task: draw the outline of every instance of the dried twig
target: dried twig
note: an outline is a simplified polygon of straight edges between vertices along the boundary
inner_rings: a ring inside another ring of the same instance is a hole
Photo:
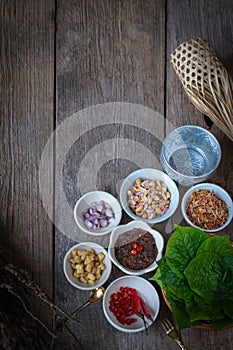
[[[39,331],[45,329],[51,340],[50,348],[54,342],[61,342],[53,331],[49,329],[31,309],[30,302],[34,299],[49,308],[49,311],[52,311],[51,317],[63,318],[68,316],[67,313],[62,310],[56,305],[52,301],[30,277],[28,273],[22,269],[18,269],[13,265],[3,260],[1,256],[1,246],[0,249],[0,311],[0,348],[11,350],[25,350],[25,342],[28,344],[29,348],[37,349],[48,348],[47,340],[45,338],[45,332]],[[80,343],[74,333],[72,331],[71,334],[74,338],[80,349],[82,348]],[[19,316],[19,307],[22,307],[22,315]],[[40,326],[35,328],[36,324]],[[7,303],[3,301],[7,299]],[[35,320],[34,324],[31,322]]]
[[[38,323],[53,337],[55,337],[55,334],[49,330],[47,326],[42,322],[30,311],[26,305],[26,304],[21,296],[16,293],[13,289],[11,285],[4,283],[2,284],[0,284],[0,289],[4,288],[5,289],[11,294],[17,298],[21,303],[24,309],[28,315]]]

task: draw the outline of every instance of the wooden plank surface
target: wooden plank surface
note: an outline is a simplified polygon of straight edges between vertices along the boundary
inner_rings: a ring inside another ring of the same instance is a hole
[[[180,6],[177,6],[177,1],[168,1],[167,20],[168,25],[167,36],[167,101],[166,105],[167,113],[167,119],[176,126],[180,126],[184,124],[193,124],[208,128],[203,116],[189,101],[180,82],[177,77],[170,63],[170,54],[183,42],[192,38],[201,37],[206,40],[215,51],[217,55],[232,76],[233,76],[232,54],[233,46],[233,24],[232,20],[233,2],[225,1],[215,1],[213,6],[213,1],[184,1],[180,2]],[[231,170],[233,166],[232,147],[231,141],[214,125],[209,129],[218,139],[222,148],[222,160],[221,164],[213,178],[214,183],[218,183],[226,189],[232,196],[232,185],[233,175]],[[227,232],[232,233],[232,228],[230,225]]]
[[[165,4],[148,2],[144,8],[141,1],[124,3],[116,1],[108,3],[104,2],[90,2],[85,7],[83,2],[58,2],[58,35],[57,58],[58,70],[57,74],[58,92],[58,124],[62,122],[78,110],[107,102],[132,102],[144,105],[158,111],[162,119],[165,111],[167,120],[167,129],[173,125],[177,126],[184,123],[198,124],[200,116],[188,102],[177,79],[168,62],[169,51],[183,39],[187,23],[181,15],[189,10],[190,2],[185,2],[181,9],[173,2],[168,2],[167,13]],[[85,126],[88,131],[73,143],[66,158],[63,170],[64,180],[62,185],[69,205],[73,207],[82,190],[77,182],[77,174],[83,164],[82,161],[95,146],[104,143],[106,139],[125,138],[130,136],[132,140],[138,141],[156,153],[157,157],[161,144],[148,135],[148,131],[127,126],[122,127],[116,114],[108,113],[113,125],[95,126],[99,117],[98,109],[95,109],[96,122],[85,109],[86,122]],[[152,345],[154,349],[172,348],[173,344],[169,338],[165,338],[159,322],[166,313],[170,315],[162,300],[160,314],[151,331],[152,335],[148,338],[144,334],[126,335],[112,329],[102,317],[100,305],[93,305],[78,317],[78,324],[73,324],[72,329],[84,349],[88,349],[97,344],[100,349],[106,349],[110,346],[114,349],[142,349]],[[85,236],[78,231],[72,240],[66,239],[57,229],[56,242],[56,300],[64,310],[73,310],[74,298],[81,305],[88,297],[88,293],[74,291],[61,276],[61,261],[67,249],[77,241],[84,240]],[[119,153],[113,153],[112,160],[96,168],[97,181],[93,189],[104,189],[117,196],[116,183],[131,171],[135,169],[135,165],[124,159],[119,159]],[[183,330],[185,342],[193,349],[209,349],[210,337],[208,332],[196,330]],[[231,330],[221,334],[213,332],[211,343],[212,349],[218,349],[222,341],[230,348]],[[200,7],[194,1],[191,5],[194,15],[191,25],[196,31],[199,26]],[[73,346],[78,343],[68,333],[64,336],[67,344]],[[70,217],[65,234],[69,236],[69,231],[74,232],[75,228]],[[75,134],[69,130],[60,137],[75,139]],[[62,205],[56,202],[56,210],[63,221]],[[156,227],[162,231],[166,240],[170,234],[165,232],[165,224]],[[121,274],[113,267],[113,273],[108,283]],[[98,148],[98,157],[105,159],[105,155],[102,149]],[[135,147],[131,148],[131,158],[135,160]],[[167,54],[166,67],[164,66],[165,50]],[[176,36],[176,25],[181,30]],[[116,130],[113,124],[117,121],[119,125]],[[164,106],[164,96],[167,96],[167,104]],[[204,8],[204,12],[209,9],[208,3]],[[59,137],[56,144],[59,153]],[[172,221],[177,223],[178,216]],[[145,121],[144,129],[148,129]],[[128,219],[124,215],[123,222]],[[166,83],[164,73],[166,68]],[[160,125],[162,133],[164,127]],[[146,57],[149,51],[150,58]],[[206,126],[202,120],[201,125]]]
[[[138,143],[148,150],[144,160],[149,162],[149,152],[161,148],[157,139],[146,130],[150,127],[145,115],[139,115],[142,124],[132,118],[129,122],[129,116],[134,106],[129,106],[128,113],[123,120],[116,110],[109,107],[109,120],[103,116],[104,108],[95,109],[95,118],[84,109],[84,118],[75,125],[72,130],[67,121],[72,114],[85,108],[100,104],[119,102],[123,111],[128,108],[124,103],[138,104],[149,107],[163,114],[164,104],[164,68],[165,40],[164,36],[165,18],[165,1],[130,1],[125,2],[121,1],[58,1],[57,12],[57,87],[58,93],[57,108],[57,123],[70,129],[69,131],[64,130],[64,140],[75,140],[68,151],[63,168],[63,189],[70,207],[73,208],[83,189],[77,179],[78,171],[85,176],[83,160],[93,151],[92,162],[96,156],[99,161],[93,170],[97,175],[97,181],[90,190],[107,190],[117,196],[116,184],[130,172],[138,168],[139,159],[134,158]],[[96,304],[83,311],[78,318],[79,323],[70,326],[84,349],[90,349],[96,346],[100,349],[141,349],[149,347],[151,340],[146,334],[125,335],[118,331],[114,331],[103,316],[101,304]],[[86,301],[89,292],[78,291],[71,287],[62,275],[61,261],[67,249],[74,244],[74,240],[81,241],[94,239],[76,230],[73,218],[67,215],[66,236],[76,231],[76,239],[70,240],[57,229],[56,235],[55,272],[55,301],[67,312]],[[66,332],[63,339],[72,347],[78,343]],[[122,143],[127,147],[130,138],[132,147],[128,155],[120,152]],[[122,274],[114,267],[109,282]],[[59,201],[56,205],[56,212],[62,214],[63,207]],[[89,130],[78,137],[77,127]],[[63,134],[56,139],[58,153]],[[104,146],[108,140],[110,144],[107,155]],[[157,345],[160,349],[162,338],[158,336]],[[104,242],[96,241],[107,246],[109,237]],[[64,214],[62,221],[57,226],[64,225]],[[153,331],[159,330],[157,323]],[[99,124],[105,119],[104,125]],[[88,178],[92,175],[88,172]]]
[[[0,240],[4,256],[17,266],[30,272],[33,278],[49,296],[54,297],[55,304],[68,313],[88,299],[89,292],[76,290],[65,279],[62,267],[64,254],[74,243],[82,241],[95,241],[107,247],[109,236],[97,240],[79,231],[75,224],[72,212],[76,201],[85,191],[98,189],[108,191],[117,197],[122,179],[132,171],[142,167],[159,167],[159,155],[163,138],[171,128],[185,124],[195,124],[208,128],[204,118],[190,103],[169,61],[170,53],[183,41],[199,36],[207,40],[232,75],[233,24],[232,17],[233,3],[229,1],[133,0],[97,0],[39,0],[4,0],[0,4],[1,46],[1,115],[0,120],[1,134],[0,157],[1,161],[0,178],[1,193],[0,210],[1,235]],[[70,324],[70,328],[58,333],[53,347],[49,342],[47,348],[62,349],[149,349],[175,349],[173,341],[166,336],[160,325],[162,318],[167,315],[172,320],[172,315],[163,301],[159,287],[155,286],[161,298],[161,307],[158,318],[150,329],[148,337],[144,332],[132,335],[121,333],[110,326],[103,315],[101,303],[89,306]],[[196,329],[182,330],[182,337],[189,350],[233,350],[233,329],[219,332]],[[214,124],[210,130],[219,139],[222,149],[222,161],[212,180],[222,186],[232,195],[232,169],[233,165],[232,144]],[[179,209],[172,219],[155,227],[168,240],[175,223],[183,222]],[[53,320],[49,311],[42,308],[40,317],[50,326]],[[123,274],[114,266],[112,273],[106,285]],[[233,222],[224,232],[233,239]],[[129,219],[124,213],[122,223],[128,223]],[[41,198],[41,179],[45,181]],[[179,187],[181,195],[186,189]],[[26,348],[35,349],[32,344]],[[44,167],[40,168],[42,158]],[[152,273],[142,277],[148,278]],[[40,177],[41,168],[44,172]]]
[[[184,91],[183,87],[170,63],[170,54],[183,42],[193,38],[200,37],[204,38],[215,51],[218,56],[231,74],[233,73],[233,69],[232,60],[228,59],[232,55],[233,47],[233,24],[232,19],[233,7],[233,3],[228,1],[187,1],[176,1],[172,0],[168,1],[167,16],[167,89],[166,94],[167,98],[166,103],[167,120],[177,127],[186,124],[193,124],[209,129],[203,116],[190,102]],[[229,330],[218,332],[216,331],[210,332],[206,330],[190,329],[182,330],[182,337],[188,349],[207,349],[216,350],[233,348],[233,330]],[[214,124],[210,130],[219,140],[222,150],[222,160],[219,167],[211,180],[227,190],[232,195],[232,190],[233,174],[231,170],[233,166],[233,160],[232,143]],[[233,222],[223,231],[233,239]],[[185,191],[180,185],[180,192]]]
[[[0,119],[1,129],[1,147],[0,151],[1,165],[0,182],[1,190],[0,213],[1,230],[0,241],[5,259],[30,273],[32,277],[51,298],[53,294],[53,268],[52,264],[53,258],[53,227],[44,209],[40,198],[39,181],[39,167],[41,155],[48,138],[53,129],[54,73],[54,21],[53,17],[54,11],[54,4],[50,1],[7,1],[1,1],[0,7],[1,45],[0,57],[1,67],[1,115]],[[41,307],[42,319],[51,324],[51,316],[39,305],[36,312]],[[53,176],[53,168],[50,175]]]

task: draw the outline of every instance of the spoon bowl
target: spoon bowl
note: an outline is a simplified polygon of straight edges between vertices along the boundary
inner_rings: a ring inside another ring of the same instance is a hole
[[[90,303],[94,303],[98,302],[102,300],[104,295],[105,290],[102,286],[97,288],[96,288],[90,292],[90,296],[89,299]]]

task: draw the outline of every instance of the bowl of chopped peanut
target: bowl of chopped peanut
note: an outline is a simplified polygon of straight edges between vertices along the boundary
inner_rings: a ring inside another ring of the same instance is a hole
[[[185,220],[189,225],[203,230],[207,232],[211,233],[219,231],[223,229],[231,222],[233,214],[233,209],[232,200],[229,194],[221,187],[215,184],[209,183],[203,183],[194,186],[187,190],[182,199],[181,206],[182,213]]]
[[[135,171],[127,176],[123,182],[120,189],[120,202],[125,212],[132,218],[136,220],[141,220],[146,222],[149,224],[155,224],[166,220],[172,216],[176,210],[179,202],[179,191],[174,181],[166,174],[160,170],[147,168],[148,169],[142,169]]]
[[[91,242],[82,242],[71,247],[66,254],[64,258],[63,267],[64,272],[65,276],[70,283],[75,287],[79,289],[86,290],[91,290],[100,286],[104,284],[108,279],[111,273],[112,268],[112,264],[107,252],[101,245]]]

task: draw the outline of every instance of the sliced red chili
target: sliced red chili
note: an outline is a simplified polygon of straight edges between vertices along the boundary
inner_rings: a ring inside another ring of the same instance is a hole
[[[138,246],[138,245],[135,241],[134,244],[133,242],[131,246],[133,250],[134,248],[136,250]]]
[[[141,308],[143,313],[148,319],[152,320],[152,318],[150,314],[146,304],[142,298],[140,297],[139,296]]]
[[[145,303],[138,294],[136,289],[127,287],[120,287],[119,291],[112,294],[109,304],[109,308],[111,312],[113,312],[118,321],[122,324],[125,325],[125,324],[129,325],[136,321],[136,319],[129,316],[134,314],[143,319],[144,324],[147,329],[147,324],[145,320],[145,317],[152,319],[148,311],[147,307]]]
[[[132,255],[136,255],[137,254],[137,250],[133,249],[131,250],[130,251],[131,256]]]
[[[132,308],[135,314],[137,315],[140,311],[140,300],[137,292],[135,288],[133,291],[132,298]]]
[[[134,319],[136,318],[127,318],[129,319],[125,319],[127,320],[125,321],[127,325],[130,325],[138,320]]]
[[[143,248],[142,246],[138,245],[137,248],[137,252],[140,253],[142,252]]]

